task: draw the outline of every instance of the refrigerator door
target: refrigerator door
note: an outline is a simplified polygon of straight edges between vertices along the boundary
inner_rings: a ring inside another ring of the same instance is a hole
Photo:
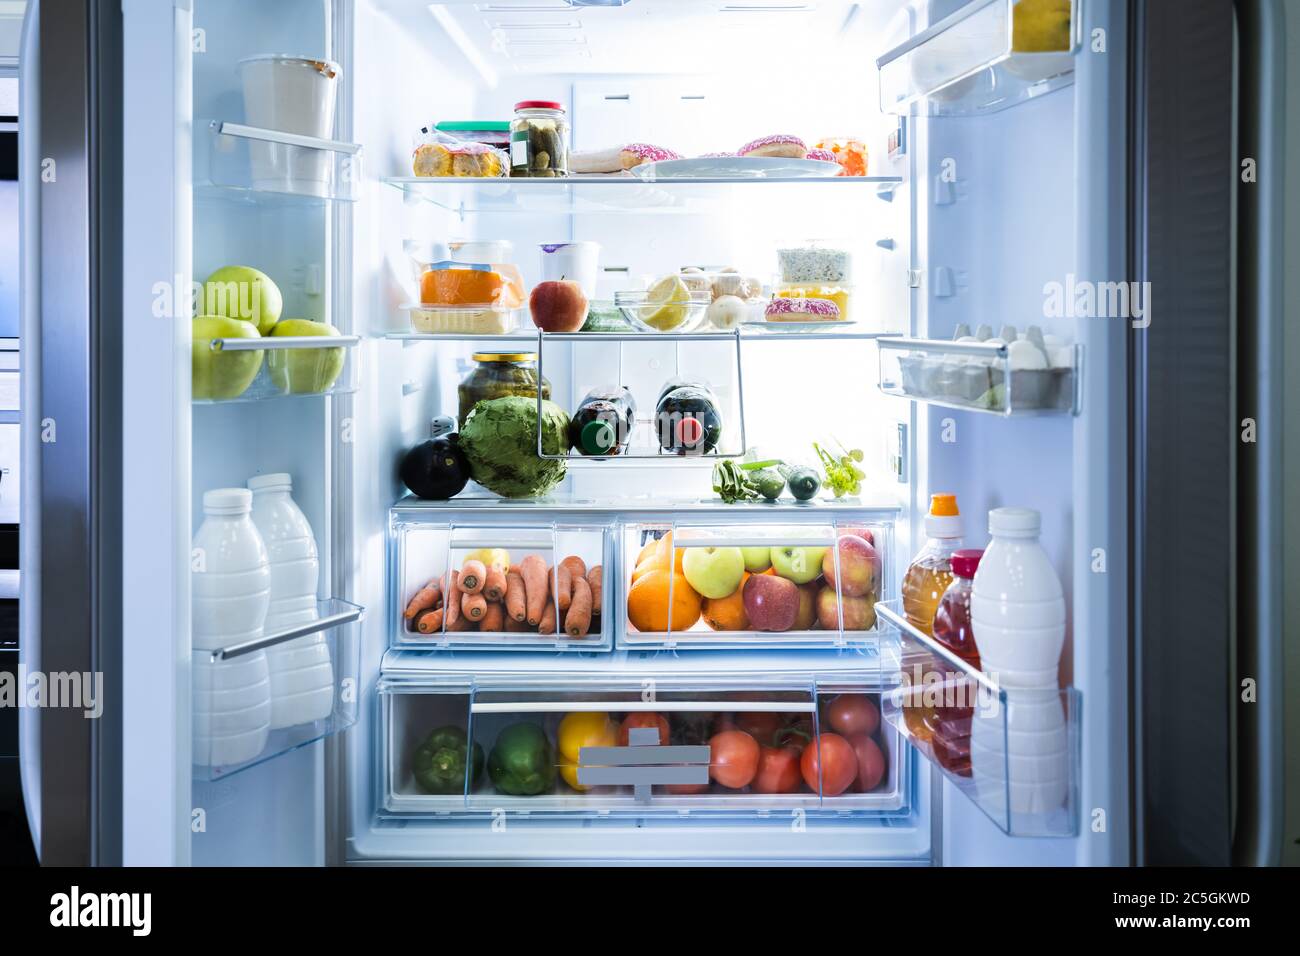
[[[119,21],[111,7],[87,2],[58,5],[58,15],[41,17],[43,4],[29,3],[21,68],[24,97],[22,196],[24,277],[22,338],[27,355],[22,406],[30,415],[23,439],[21,648],[24,671],[43,675],[45,685],[28,679],[22,721],[24,787],[42,862],[49,864],[112,863],[119,858],[118,724],[109,703],[117,697],[120,573],[117,447],[119,412],[116,361],[120,323],[115,292],[120,274],[116,229],[118,124]]]

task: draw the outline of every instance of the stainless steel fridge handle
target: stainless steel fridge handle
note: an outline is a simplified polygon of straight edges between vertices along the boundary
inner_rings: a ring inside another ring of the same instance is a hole
[[[1278,865],[1282,859],[1284,837],[1285,687],[1282,521],[1277,517],[1286,497],[1283,463],[1283,340],[1284,330],[1283,189],[1286,173],[1286,12],[1282,0],[1237,0],[1240,156],[1255,159],[1259,173],[1256,183],[1238,186],[1239,245],[1237,254],[1239,363],[1238,418],[1253,418],[1257,437],[1239,453],[1239,508],[1246,507],[1237,526],[1237,681],[1256,681],[1255,703],[1237,704],[1236,765],[1236,824],[1231,835],[1233,865]]]
[[[39,421],[40,371],[40,283],[39,16],[40,0],[34,0],[26,7],[20,47],[19,167],[20,341],[22,364],[20,410],[26,413],[28,424],[20,431],[20,523],[19,636],[18,659],[23,674],[40,670],[40,494],[39,430],[30,424]],[[41,769],[40,710],[20,707],[18,757],[22,791],[29,828],[37,856],[41,855]]]

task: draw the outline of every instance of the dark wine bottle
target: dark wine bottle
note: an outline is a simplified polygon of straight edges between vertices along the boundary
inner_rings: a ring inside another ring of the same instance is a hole
[[[663,394],[658,403],[656,411],[656,428],[660,445],[667,452],[678,455],[701,455],[710,453],[717,447],[723,428],[723,419],[712,391],[705,385],[680,385]]]
[[[624,386],[602,386],[589,391],[577,408],[570,422],[570,443],[585,456],[614,456],[625,450],[635,425],[636,405],[631,392]]]

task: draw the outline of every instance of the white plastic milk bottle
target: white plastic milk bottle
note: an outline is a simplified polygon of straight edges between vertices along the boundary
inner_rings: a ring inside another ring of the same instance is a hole
[[[1061,807],[1066,795],[1068,771],[1067,736],[1057,677],[1059,660],[1065,639],[1066,609],[1060,581],[1039,541],[1040,519],[1038,511],[1022,508],[998,508],[989,513],[989,530],[992,537],[974,577],[971,604],[972,629],[984,672],[993,677],[1006,694],[1005,707],[977,707],[971,737],[972,772],[983,799],[1003,809],[1009,796],[1011,813],[1046,813]]]
[[[317,619],[318,553],[311,525],[291,497],[292,481],[290,474],[276,473],[253,477],[247,482],[253,496],[252,519],[266,543],[271,568],[271,596],[267,622],[268,633],[310,623]],[[323,634],[315,633],[267,649],[272,696],[272,729],[278,729],[325,718],[332,712],[334,699],[333,672],[328,644]]]
[[[271,574],[265,544],[250,518],[252,495],[244,488],[208,490],[203,497],[205,518],[192,543],[193,763],[205,766],[227,766],[253,759],[266,748],[271,721],[271,689],[266,655],[261,650],[215,662],[210,651],[261,638],[271,593]]]

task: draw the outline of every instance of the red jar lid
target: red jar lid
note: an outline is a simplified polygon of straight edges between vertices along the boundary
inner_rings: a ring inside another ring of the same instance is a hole
[[[515,111],[523,109],[550,109],[563,111],[563,107],[561,103],[553,101],[533,100],[517,102],[514,107]]]
[[[972,579],[977,569],[979,563],[984,553],[984,549],[961,549],[953,552],[951,559],[951,567],[954,575],[967,579]]]

